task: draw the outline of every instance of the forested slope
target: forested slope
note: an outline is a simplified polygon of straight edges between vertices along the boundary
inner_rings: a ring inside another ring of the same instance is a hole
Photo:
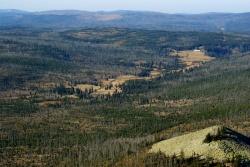
[[[57,31],[50,29],[3,29],[0,34],[1,83],[0,116],[0,165],[5,166],[119,166],[147,165],[151,160],[146,155],[147,150],[153,143],[195,130],[214,125],[224,125],[240,132],[249,137],[250,132],[249,107],[250,77],[250,56],[249,51],[250,41],[247,36],[216,33],[177,32],[119,29],[88,29],[65,31]],[[162,70],[162,75],[152,80],[144,80],[130,81],[120,86],[123,91],[112,96],[89,96],[89,90],[82,90],[74,89],[76,84],[99,84],[99,79],[106,79],[125,74],[145,75],[145,71],[154,68]],[[216,57],[212,61],[204,63],[199,67],[184,71],[178,71],[186,66],[177,57],[171,56],[172,51],[194,50],[192,49],[200,49],[210,56]]]
[[[157,30],[180,31],[185,31],[226,32],[250,33],[249,27],[250,13],[215,13],[193,14],[172,14],[152,12],[128,11],[95,12],[81,11],[67,10],[34,12],[30,12],[14,10],[0,10],[0,27],[35,27],[39,28],[43,27],[56,28],[93,28],[102,27],[100,28],[108,27],[131,28],[135,28]]]

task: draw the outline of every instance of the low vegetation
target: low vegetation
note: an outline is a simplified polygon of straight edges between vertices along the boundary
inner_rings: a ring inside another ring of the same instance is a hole
[[[237,157],[241,157],[244,163],[250,163],[250,139],[242,135],[227,128],[215,126],[209,128],[177,137],[154,144],[149,152],[154,153],[161,152],[165,154],[166,156],[171,157],[176,156],[188,159],[192,158],[194,156],[198,157],[201,159],[211,159],[215,162],[227,162],[227,161],[231,162]]]

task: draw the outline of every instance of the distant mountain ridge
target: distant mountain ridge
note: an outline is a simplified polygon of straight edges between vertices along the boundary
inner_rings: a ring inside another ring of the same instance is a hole
[[[52,27],[61,28],[81,28],[106,27],[133,28],[178,31],[204,31],[217,32],[221,31],[230,32],[238,32],[242,33],[246,32],[250,33],[250,13],[216,13],[194,14],[171,14],[152,12],[126,11],[116,11],[106,12],[102,11],[98,12],[94,12],[74,10],[59,10],[49,11],[33,12],[29,12],[18,10],[11,9],[9,10],[0,10],[0,27],[20,26],[21,27],[47,27],[54,28]]]

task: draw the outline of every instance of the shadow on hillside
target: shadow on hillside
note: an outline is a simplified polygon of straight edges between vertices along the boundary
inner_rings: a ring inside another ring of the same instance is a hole
[[[224,132],[222,137],[224,138],[233,140],[237,142],[238,143],[248,145],[250,148],[250,138],[239,133],[228,128],[223,128]]]
[[[212,134],[208,133],[204,141],[205,143],[209,143],[213,141],[224,140],[229,140],[233,141],[232,140],[236,142],[237,143],[250,147],[250,138],[239,133],[231,129],[225,127],[222,127],[218,128],[218,129],[216,134]]]

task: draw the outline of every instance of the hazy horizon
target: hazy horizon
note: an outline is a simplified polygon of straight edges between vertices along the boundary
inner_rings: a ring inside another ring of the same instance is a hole
[[[205,0],[201,2],[200,0],[188,0],[184,2],[181,0],[171,1],[173,0],[154,0],[156,1],[148,0],[137,0],[135,3],[131,0],[124,1],[110,0],[101,1],[99,0],[76,0],[72,1],[66,0],[55,0],[51,1],[47,0],[11,0],[2,0],[0,5],[0,9],[14,9],[28,11],[32,12],[37,11],[60,10],[68,10],[95,11],[115,11],[119,10],[140,11],[147,11],[169,13],[184,13],[188,14],[211,13],[239,13],[250,12],[250,1],[242,0],[234,1],[236,0],[220,0],[219,2],[214,0]]]
[[[74,11],[91,12],[117,12],[121,11],[136,12],[148,12],[157,13],[177,15],[179,14],[182,15],[188,15],[211,14],[228,14],[232,13],[233,14],[250,13],[250,11],[234,12],[205,12],[195,13],[179,12],[173,13],[161,11],[143,10],[132,10],[126,9],[108,10],[94,10],[96,11],[90,10],[72,9],[57,9],[39,10],[29,10],[17,9],[13,8],[5,9],[0,8],[0,10],[4,11],[4,10],[8,11],[9,9],[10,11],[12,10],[14,11],[15,10],[17,11],[34,13],[39,12],[59,11]]]

